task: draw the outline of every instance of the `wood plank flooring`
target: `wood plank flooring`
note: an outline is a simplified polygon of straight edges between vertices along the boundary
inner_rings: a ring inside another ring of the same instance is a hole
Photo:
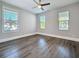
[[[15,40],[2,43],[0,43],[0,58],[78,58],[79,56],[79,42],[75,42],[67,40],[56,38],[46,36],[38,35],[33,35],[35,36],[31,36],[22,38]]]

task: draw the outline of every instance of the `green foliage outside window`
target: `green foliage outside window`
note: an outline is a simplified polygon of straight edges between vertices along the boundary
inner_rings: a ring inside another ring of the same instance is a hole
[[[40,16],[40,27],[41,29],[45,29],[45,16]]]
[[[10,31],[18,30],[17,29],[17,22],[18,18],[17,20],[18,17],[17,12],[11,10],[5,9],[3,10],[3,14],[4,26],[3,27],[5,32]]]

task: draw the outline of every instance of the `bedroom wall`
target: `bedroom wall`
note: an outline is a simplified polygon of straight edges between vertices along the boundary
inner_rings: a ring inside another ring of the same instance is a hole
[[[38,33],[42,33],[46,34],[59,36],[66,37],[75,38],[79,38],[79,3],[74,3],[76,4],[73,4],[66,6],[60,8],[54,9],[50,11],[40,14],[37,15],[37,20],[38,18],[37,23],[37,31]],[[63,11],[69,11],[70,13],[70,17],[69,26],[69,30],[67,31],[63,31],[59,30],[58,25],[58,13]],[[46,26],[45,30],[40,29],[40,23],[39,18],[41,15],[45,15],[46,17]],[[73,40],[73,39],[72,38],[72,40]],[[74,40],[75,40],[75,39],[74,38]],[[78,41],[79,41],[79,40],[78,39]]]
[[[33,14],[27,11],[22,9],[15,6],[9,5],[11,4],[4,3],[2,4],[0,0],[0,16],[1,14],[0,19],[0,41],[7,41],[7,38],[10,38],[18,36],[25,35],[32,34],[36,32],[36,16]],[[19,27],[18,31],[12,32],[2,32],[2,28],[3,22],[2,24],[3,20],[2,18],[1,20],[2,13],[1,15],[2,9],[2,5],[4,5],[4,6],[13,10],[17,12],[18,12],[19,17],[18,18],[18,23]]]

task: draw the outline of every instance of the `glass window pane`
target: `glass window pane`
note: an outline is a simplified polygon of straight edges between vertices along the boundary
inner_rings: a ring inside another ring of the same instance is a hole
[[[62,30],[68,30],[68,20],[60,20],[59,23],[59,29]]]
[[[69,11],[67,11],[59,13],[59,30],[68,30],[68,26],[69,16]]]
[[[13,11],[5,9],[4,9],[3,13],[4,25],[4,31],[10,31],[17,30],[17,22],[18,18],[17,20],[18,16],[17,18],[17,13]]]
[[[45,29],[45,16],[40,16],[40,27],[41,29]]]
[[[69,20],[69,11],[67,11],[59,13],[59,20]]]

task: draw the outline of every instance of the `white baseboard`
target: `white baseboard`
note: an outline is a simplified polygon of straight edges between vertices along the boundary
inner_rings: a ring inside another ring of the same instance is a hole
[[[35,35],[37,33],[32,33],[30,34],[26,34],[14,37],[2,39],[1,38],[0,43],[12,40],[18,39],[23,37],[32,36],[30,35]]]
[[[73,41],[79,42],[79,38],[75,38],[62,36],[50,34],[42,33],[38,33],[38,34],[47,36],[60,38],[63,39],[65,39]]]
[[[36,33],[26,34],[14,37],[2,39],[1,38],[0,43],[12,40],[19,39],[20,38],[29,36],[38,34],[47,36],[60,38],[69,40],[79,42],[79,38],[66,37],[57,35],[50,34],[42,33],[37,33],[39,32]]]

